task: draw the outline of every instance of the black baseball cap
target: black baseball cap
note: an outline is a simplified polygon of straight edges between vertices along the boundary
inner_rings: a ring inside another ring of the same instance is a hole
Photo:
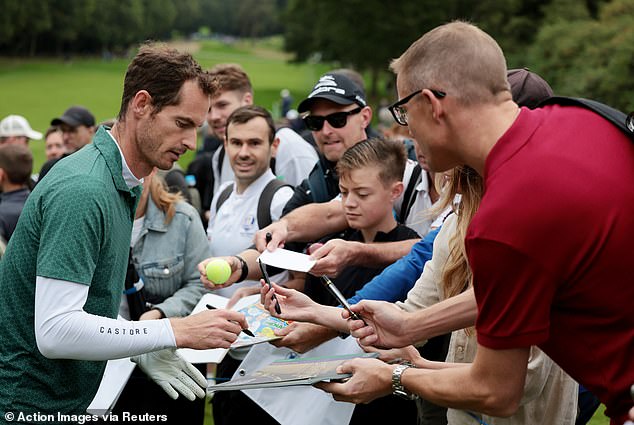
[[[91,127],[95,125],[95,119],[91,112],[87,109],[83,107],[79,106],[73,106],[66,110],[62,116],[51,121],[51,125],[54,126],[64,124],[68,125],[72,127],[77,127],[81,125],[88,127]]]
[[[335,73],[330,73],[321,77],[306,99],[301,102],[298,107],[298,112],[302,113],[309,110],[314,99],[325,99],[341,105],[349,105],[355,103],[362,107],[367,106],[363,90],[351,80],[343,75]]]
[[[507,71],[507,78],[510,85],[513,100],[520,106],[525,106],[530,109],[534,109],[543,101],[548,98],[553,96],[553,91],[549,84],[540,76],[526,68],[520,69],[512,69]]]

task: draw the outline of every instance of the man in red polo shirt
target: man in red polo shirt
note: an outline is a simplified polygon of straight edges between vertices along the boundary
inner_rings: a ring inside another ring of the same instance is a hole
[[[413,393],[438,404],[504,417],[514,413],[522,394],[530,345],[537,345],[574,378],[597,395],[606,406],[613,425],[625,422],[632,403],[629,390],[634,380],[634,284],[631,271],[634,257],[631,241],[634,230],[634,144],[612,124],[585,108],[550,106],[531,111],[513,103],[506,78],[506,63],[501,49],[491,37],[473,25],[455,21],[428,32],[391,65],[397,76],[399,101],[390,107],[396,120],[409,128],[432,170],[440,172],[465,163],[485,178],[485,194],[465,238],[478,306],[477,331],[479,348],[474,363],[434,365],[435,369],[418,369],[384,364],[376,360],[353,360],[341,369],[355,374],[347,383],[322,385],[339,399],[363,402],[392,391],[402,394]],[[363,316],[368,326],[352,320],[349,327],[362,343],[398,347],[416,342],[417,313],[397,313],[391,305],[364,301],[352,308]]]

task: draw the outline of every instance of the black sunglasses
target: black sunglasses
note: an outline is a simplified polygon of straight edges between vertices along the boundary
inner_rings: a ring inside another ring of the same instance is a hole
[[[343,128],[347,123],[348,116],[354,115],[359,113],[362,109],[362,107],[358,107],[350,111],[340,112],[333,113],[326,116],[310,115],[303,117],[303,120],[307,128],[312,131],[320,131],[323,127],[325,121],[328,121],[329,125],[335,128]]]
[[[408,120],[407,111],[404,105],[408,103],[412,98],[421,93],[425,89],[420,89],[416,91],[387,107],[394,117],[394,118],[397,123],[403,126],[408,126]],[[445,92],[433,89],[429,89],[436,98],[441,99],[447,96]]]

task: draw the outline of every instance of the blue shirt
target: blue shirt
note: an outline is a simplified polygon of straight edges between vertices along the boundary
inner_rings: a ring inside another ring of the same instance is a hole
[[[375,277],[369,282],[352,297],[348,300],[350,304],[355,304],[363,299],[378,300],[391,302],[402,301],[406,299],[408,293],[422,273],[425,263],[432,258],[433,244],[434,240],[440,229],[440,227],[431,231],[422,239],[413,246],[409,254],[387,267],[382,273]]]

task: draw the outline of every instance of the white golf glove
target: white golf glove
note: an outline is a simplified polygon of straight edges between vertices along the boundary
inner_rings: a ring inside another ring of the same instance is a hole
[[[176,352],[174,348],[170,348],[131,357],[131,360],[137,364],[145,374],[155,382],[173,399],[178,399],[179,393],[191,401],[195,400],[196,397],[201,398],[205,397],[207,385],[207,380],[193,365],[185,360]]]

